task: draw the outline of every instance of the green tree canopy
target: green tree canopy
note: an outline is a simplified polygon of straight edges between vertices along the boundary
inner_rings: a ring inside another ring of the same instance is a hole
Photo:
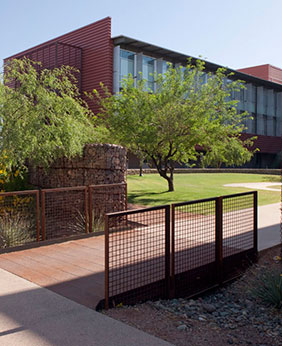
[[[36,165],[47,167],[56,159],[64,156],[69,158],[81,153],[85,144],[94,141],[96,137],[93,124],[94,120],[93,115],[85,102],[80,98],[77,84],[73,75],[74,70],[69,67],[54,68],[53,70],[42,69],[39,63],[35,63],[27,59],[19,60],[15,59],[5,64],[5,72],[0,82],[0,157],[5,157],[10,166],[22,170],[26,169],[27,160],[31,161]]]
[[[231,93],[244,87],[241,81],[232,81],[224,69],[220,68],[213,73],[206,73],[204,63],[200,61],[193,65],[190,60],[186,67],[174,68],[170,67],[164,75],[155,75],[156,91],[148,90],[146,80],[141,78],[136,82],[132,76],[122,81],[122,90],[116,95],[112,95],[108,92],[106,97],[101,97],[96,90],[94,92],[101,105],[101,111],[98,117],[108,141],[123,145],[140,157],[145,159],[157,168],[160,175],[168,181],[169,191],[173,191],[173,173],[176,162],[187,164],[198,159],[199,149],[207,155],[207,160],[221,160],[226,164],[243,163],[250,159],[253,154],[243,145],[251,143],[244,143],[239,137],[244,128],[243,121],[248,115],[244,113],[240,114],[236,109],[237,101],[231,99]],[[233,152],[237,155],[228,155],[221,149],[222,145],[229,154]],[[240,160],[236,161],[238,155]]]

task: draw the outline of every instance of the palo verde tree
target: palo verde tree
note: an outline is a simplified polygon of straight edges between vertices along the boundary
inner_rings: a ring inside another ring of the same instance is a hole
[[[173,175],[176,162],[188,164],[196,160],[199,154],[198,148],[207,155],[207,160],[221,160],[227,165],[230,161],[234,162],[234,155],[228,156],[221,148],[223,144],[229,153],[234,152],[240,157],[240,164],[250,159],[252,155],[243,144],[250,144],[250,141],[245,143],[240,138],[240,133],[244,130],[243,120],[247,117],[247,113],[239,114],[236,108],[237,101],[231,99],[231,93],[244,87],[241,81],[232,81],[224,69],[220,68],[214,73],[205,73],[204,62],[198,61],[194,64],[189,60],[187,66],[174,69],[170,67],[164,75],[155,75],[156,90],[153,92],[147,88],[147,81],[141,78],[136,83],[131,75],[122,82],[122,90],[116,95],[112,95],[105,89],[106,97],[101,97],[97,91],[94,92],[101,105],[101,111],[98,117],[108,140],[125,146],[130,150],[145,159],[156,167],[160,176],[167,180],[169,191],[174,191]]]
[[[5,158],[6,164],[21,171],[26,170],[28,160],[36,165],[47,167],[55,160],[63,156],[69,158],[82,153],[84,145],[96,139],[93,123],[93,115],[85,102],[80,98],[77,84],[73,75],[74,71],[71,67],[63,67],[51,69],[41,69],[41,65],[27,59],[19,60],[15,59],[5,64],[5,72],[0,82],[0,157]]]

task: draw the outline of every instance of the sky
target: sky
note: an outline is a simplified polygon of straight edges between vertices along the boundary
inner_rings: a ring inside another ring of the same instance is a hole
[[[0,0],[0,30],[1,34],[0,47],[0,60],[38,44],[108,16],[112,17],[112,37],[117,36],[121,34],[192,56],[201,57],[208,61],[234,69],[264,64],[271,64],[282,68],[282,46],[281,42],[282,32],[282,0],[169,0],[130,0],[33,0]]]

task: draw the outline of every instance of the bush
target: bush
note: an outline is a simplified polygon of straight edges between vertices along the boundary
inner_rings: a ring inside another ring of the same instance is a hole
[[[279,309],[282,307],[282,276],[281,267],[272,266],[267,268],[264,267],[260,267],[252,271],[250,276],[248,274],[247,284],[249,287],[249,293],[255,298],[257,298],[267,305],[272,306]]]
[[[35,227],[34,227],[33,223],[27,215],[22,215],[22,213],[17,212],[13,211],[8,213],[1,213],[0,220],[0,248],[6,248],[24,244],[28,242],[35,241],[36,237]]]

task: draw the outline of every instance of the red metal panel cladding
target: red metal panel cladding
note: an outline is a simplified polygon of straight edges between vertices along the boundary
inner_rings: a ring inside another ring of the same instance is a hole
[[[244,140],[250,138],[254,136],[258,139],[254,140],[253,150],[255,148],[259,148],[261,154],[262,153],[269,153],[274,154],[278,153],[282,151],[282,138],[280,137],[269,136],[261,135],[250,134],[242,133],[240,137]]]
[[[90,92],[94,89],[101,91],[100,82],[103,82],[111,92],[113,87],[113,44],[111,38],[111,17],[107,17],[103,19],[73,31],[55,38],[5,59],[4,62],[10,59],[20,57],[36,49],[54,42],[60,42],[70,44],[82,48],[82,84],[81,88],[83,92]],[[88,103],[90,108],[95,112],[97,112],[98,108],[94,101],[89,99],[83,93],[83,97]],[[38,60],[42,61],[43,57],[39,55]],[[46,64],[46,55],[44,58],[44,64]],[[68,54],[67,50],[64,54]],[[52,59],[51,55],[48,59]]]
[[[238,69],[239,72],[241,72],[266,80],[276,83],[282,84],[282,69],[279,68],[272,65],[267,64],[251,67],[246,68]]]

